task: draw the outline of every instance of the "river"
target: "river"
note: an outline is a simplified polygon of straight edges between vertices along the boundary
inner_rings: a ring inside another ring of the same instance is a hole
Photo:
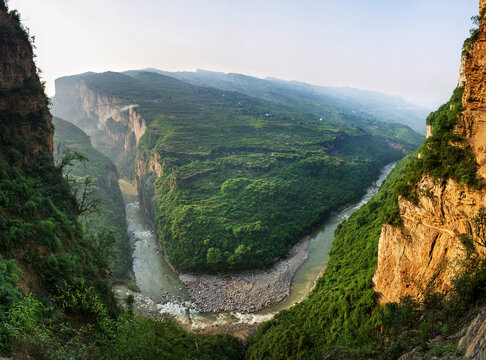
[[[207,314],[199,313],[176,273],[168,266],[158,248],[158,243],[156,237],[141,211],[132,190],[128,189],[128,184],[122,184],[126,205],[126,211],[129,233],[134,244],[133,257],[133,268],[137,285],[141,292],[135,296],[140,310],[157,314],[167,313],[174,316],[185,325],[195,328],[201,328],[212,325],[224,325],[236,323],[252,323],[268,320],[278,312],[289,307],[305,298],[311,291],[315,281],[326,266],[329,258],[329,253],[337,226],[373,197],[396,163],[390,163],[383,168],[378,179],[368,188],[366,193],[359,202],[330,217],[312,234],[308,250],[309,254],[307,259],[295,274],[292,283],[291,293],[282,301],[272,306],[253,313],[243,314],[235,312],[231,313]],[[123,292],[123,288],[115,287],[116,291]]]

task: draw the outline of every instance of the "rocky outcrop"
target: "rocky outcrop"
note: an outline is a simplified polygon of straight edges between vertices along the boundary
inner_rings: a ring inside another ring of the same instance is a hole
[[[64,77],[56,80],[56,95],[53,101],[53,106],[52,110],[55,115],[68,120],[81,128],[92,137],[93,145],[101,150],[115,161],[126,151],[131,149],[137,144],[147,127],[146,121],[137,111],[138,104],[132,104],[126,100],[101,92],[89,87],[81,77]],[[106,136],[100,136],[99,130],[103,130]]]
[[[399,198],[400,214],[404,224],[400,228],[388,225],[383,226],[379,242],[378,257],[378,264],[374,277],[375,290],[380,293],[380,302],[399,301],[402,296],[408,295],[420,297],[430,281],[434,280],[436,290],[445,291],[450,289],[452,279],[460,266],[460,262],[465,254],[465,248],[461,241],[461,235],[474,236],[474,227],[472,221],[481,207],[486,207],[486,191],[476,191],[460,185],[452,180],[441,182],[435,182],[430,176],[424,176],[418,186],[418,193],[423,194],[416,205],[402,198]],[[478,251],[486,252],[478,246]]]
[[[53,151],[53,136],[52,117],[48,111],[48,103],[33,60],[33,52],[27,32],[22,28],[17,14],[0,11],[0,110],[2,114],[0,125],[5,126],[9,131],[0,128],[0,133],[8,134],[9,140],[13,141],[14,145],[21,154],[23,163],[34,162],[37,156],[44,152],[49,152],[52,157]]]
[[[0,90],[3,91],[21,87],[25,80],[37,78],[36,69],[33,59],[33,53],[31,45],[15,30],[20,27],[16,21],[11,15],[4,12],[0,12],[0,24],[2,24],[2,33],[0,51]]]
[[[465,253],[465,248],[461,241],[461,235],[475,237],[472,220],[477,214],[480,208],[486,207],[486,190],[474,190],[458,184],[452,180],[435,182],[428,176],[423,176],[417,187],[418,203],[412,203],[402,198],[398,200],[403,225],[398,227],[387,225],[383,226],[379,242],[378,263],[374,277],[375,290],[380,296],[380,302],[398,301],[405,295],[420,296],[430,282],[434,280],[435,290],[446,292],[451,286],[451,281]],[[461,71],[459,82],[465,86],[461,103],[464,109],[458,120],[454,131],[462,136],[469,143],[478,165],[477,175],[486,179],[486,21],[481,19],[479,33],[471,48],[462,58]],[[478,246],[477,250],[482,256],[486,255],[485,248]],[[486,7],[486,0],[480,0],[480,12]],[[427,137],[431,135],[431,127],[427,126]]]
[[[464,355],[464,359],[471,360],[486,360],[486,309],[483,309],[471,323],[466,330],[464,335],[460,339],[458,344],[458,348]]]

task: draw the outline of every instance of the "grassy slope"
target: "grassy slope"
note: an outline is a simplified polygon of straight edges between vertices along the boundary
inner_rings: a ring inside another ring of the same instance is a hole
[[[77,163],[66,169],[72,176],[82,178],[90,176],[98,188],[96,196],[100,198],[103,202],[98,213],[91,214],[85,219],[86,225],[90,230],[99,231],[112,226],[117,243],[113,244],[112,254],[110,254],[110,265],[117,279],[126,278],[131,266],[131,253],[127,231],[127,226],[125,214],[125,207],[121,192],[117,182],[108,176],[116,175],[116,167],[108,158],[92,147],[89,137],[80,129],[74,125],[66,121],[59,118],[54,118],[53,123],[55,127],[54,144],[55,150],[60,144],[72,150],[80,153],[89,160],[85,163]]]
[[[426,110],[413,105],[401,99],[387,95],[353,88],[321,87],[298,82],[286,81],[270,78],[262,79],[240,74],[227,74],[201,70],[194,72],[167,72],[154,69],[146,69],[149,71],[173,77],[198,86],[208,86],[229,91],[236,91],[254,97],[270,101],[313,113],[317,115],[333,119],[337,122],[349,123],[357,126],[372,127],[376,120],[383,122],[405,124],[422,133],[426,132],[422,119],[428,114]],[[126,74],[135,75],[138,71],[127,71]],[[379,132],[383,129],[375,129]],[[383,128],[382,123],[379,128]]]

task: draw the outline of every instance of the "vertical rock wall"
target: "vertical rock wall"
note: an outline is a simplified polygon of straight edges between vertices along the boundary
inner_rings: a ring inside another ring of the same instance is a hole
[[[465,248],[461,241],[461,235],[474,236],[473,220],[480,208],[486,207],[486,190],[474,190],[458,184],[452,180],[444,181],[434,181],[430,176],[424,176],[418,185],[419,201],[415,204],[399,197],[400,213],[404,223],[399,228],[384,224],[379,241],[378,264],[374,277],[375,289],[380,296],[380,302],[398,301],[405,295],[420,296],[433,279],[436,290],[447,291],[465,253]],[[478,175],[486,179],[486,21],[481,19],[479,32],[476,41],[462,59],[460,81],[465,87],[462,100],[464,110],[458,120],[455,131],[467,140],[478,164]],[[486,7],[486,0],[480,0],[480,14]],[[485,256],[485,248],[477,247],[477,251]],[[427,129],[429,137],[431,129]]]

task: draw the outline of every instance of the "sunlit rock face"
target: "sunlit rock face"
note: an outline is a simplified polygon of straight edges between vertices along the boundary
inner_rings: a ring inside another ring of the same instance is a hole
[[[378,264],[374,277],[375,289],[379,295],[379,302],[400,301],[401,297],[408,295],[420,297],[428,283],[434,278],[435,290],[445,292],[450,289],[452,280],[465,254],[465,248],[461,241],[461,235],[474,235],[473,219],[481,208],[486,207],[486,190],[475,190],[458,184],[452,180],[435,182],[428,176],[424,176],[418,185],[419,200],[416,204],[399,197],[400,214],[403,220],[402,226],[398,227],[384,225],[380,237],[378,255]],[[454,131],[464,137],[469,144],[478,164],[478,175],[486,179],[486,21],[482,18],[477,39],[467,54],[463,55],[459,83],[464,86],[462,104],[464,109],[458,120]],[[485,247],[477,246],[477,250],[482,256],[486,255]],[[486,0],[480,0],[480,14],[486,7]],[[432,133],[428,126],[427,137]]]

